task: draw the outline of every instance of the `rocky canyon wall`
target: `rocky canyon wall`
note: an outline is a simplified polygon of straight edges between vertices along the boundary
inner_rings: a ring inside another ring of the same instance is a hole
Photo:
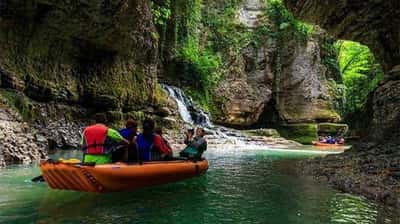
[[[96,113],[103,113],[112,121],[121,121],[124,115],[141,116],[145,114],[165,114],[161,108],[166,104],[165,97],[157,84],[158,46],[156,30],[153,25],[149,2],[144,0],[128,0],[106,1],[101,0],[85,1],[1,0],[0,8],[0,98],[7,103],[1,104],[1,109],[19,111],[25,121],[30,121],[28,129],[32,132],[37,132],[48,141],[48,145],[54,148],[74,147],[78,145],[80,128]],[[7,146],[1,140],[0,145],[6,164],[25,161],[23,157],[16,157],[11,154],[5,155]],[[11,122],[9,115],[4,121]]]
[[[268,126],[282,124],[326,122],[336,122],[340,120],[340,116],[336,113],[333,107],[333,99],[328,80],[341,82],[340,78],[336,80],[332,77],[341,77],[337,74],[323,62],[325,55],[322,48],[328,37],[322,30],[316,28],[309,36],[297,37],[299,31],[293,30],[293,27],[283,27],[286,21],[275,21],[266,1],[253,1],[247,0],[240,4],[237,11],[237,20],[253,39],[243,44],[237,54],[231,55],[227,54],[228,66],[215,92],[221,103],[222,116],[214,118],[219,122],[227,125],[242,126],[263,125]],[[273,120],[268,113],[266,116],[265,111],[276,111],[277,119]]]

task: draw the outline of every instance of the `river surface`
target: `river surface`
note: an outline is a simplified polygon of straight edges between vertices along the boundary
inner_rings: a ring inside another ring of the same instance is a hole
[[[340,193],[326,186],[319,184],[308,178],[296,176],[292,171],[296,160],[320,155],[311,152],[303,151],[286,151],[262,149],[250,150],[238,149],[234,150],[212,149],[205,154],[211,166],[205,176],[176,183],[130,192],[122,193],[101,194],[51,190],[43,183],[31,183],[30,178],[39,174],[37,166],[15,166],[0,172],[0,223],[19,223],[23,224],[32,223],[48,224],[67,223],[189,223],[280,223],[284,224],[299,223],[311,224],[346,223],[368,224],[377,223],[400,223],[399,215],[396,210],[378,205],[361,197]]]

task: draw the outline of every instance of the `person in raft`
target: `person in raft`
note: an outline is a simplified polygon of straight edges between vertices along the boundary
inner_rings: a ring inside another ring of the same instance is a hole
[[[103,164],[112,163],[112,144],[118,143],[129,144],[130,142],[121,136],[118,131],[113,129],[106,126],[107,120],[104,115],[97,114],[95,118],[95,124],[89,126],[84,129],[81,141],[83,147],[84,155],[83,162],[88,163]]]
[[[196,131],[196,135],[193,139],[191,134],[192,134],[191,130],[188,130],[185,140],[185,143],[187,146],[184,150],[180,152],[180,156],[195,159],[201,159],[202,155],[207,149],[207,142],[205,138],[204,139],[205,134],[205,130],[202,128],[197,128]]]
[[[156,127],[155,129],[155,133],[159,135],[162,139],[162,140],[171,153],[166,157],[172,158],[173,154],[172,153],[172,148],[167,140],[164,138],[163,133],[162,127]]]
[[[140,159],[143,161],[147,161],[162,160],[167,158],[173,151],[166,145],[161,136],[154,132],[155,125],[153,119],[147,119],[143,121],[143,132],[137,136],[137,145],[139,153]]]
[[[125,128],[119,130],[120,135],[125,139],[126,139],[131,143],[125,147],[122,148],[125,150],[117,150],[117,151],[113,153],[113,162],[124,161],[128,162],[129,163],[133,162],[137,160],[137,149],[136,145],[137,131],[138,124],[137,123],[134,119],[130,118],[126,121],[126,123]]]

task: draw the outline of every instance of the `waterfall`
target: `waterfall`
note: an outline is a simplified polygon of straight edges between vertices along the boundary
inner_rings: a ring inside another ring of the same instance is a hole
[[[194,103],[190,97],[186,96],[180,88],[173,86],[162,84],[162,87],[170,97],[174,99],[177,103],[179,112],[181,117],[185,123],[192,125],[201,126],[205,129],[207,133],[206,137],[208,142],[212,144],[234,144],[235,146],[248,147],[253,147],[262,145],[266,144],[265,141],[256,136],[257,137],[252,137],[245,134],[240,131],[233,129],[217,125],[212,124],[208,115],[198,107]]]
[[[193,124],[194,123],[187,106],[187,104],[185,101],[185,96],[182,90],[174,86],[162,85],[163,89],[167,92],[169,96],[173,98],[176,102],[178,106],[178,108],[180,115],[184,122],[191,124]]]
[[[184,122],[194,125],[198,125],[206,127],[213,127],[213,126],[208,115],[203,111],[199,108],[195,106],[191,98],[187,97],[183,91],[179,88],[177,87],[164,84],[162,84],[163,89],[167,92],[169,96],[173,98],[176,101],[180,115]]]

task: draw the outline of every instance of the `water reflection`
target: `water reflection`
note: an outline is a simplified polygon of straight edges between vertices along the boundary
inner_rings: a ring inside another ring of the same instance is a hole
[[[400,223],[397,215],[395,217],[396,211],[392,208],[386,208],[382,206],[372,203],[366,200],[361,197],[354,196],[347,194],[338,194],[331,199],[331,207],[330,211],[331,215],[331,223],[351,223],[364,224],[387,223]]]

